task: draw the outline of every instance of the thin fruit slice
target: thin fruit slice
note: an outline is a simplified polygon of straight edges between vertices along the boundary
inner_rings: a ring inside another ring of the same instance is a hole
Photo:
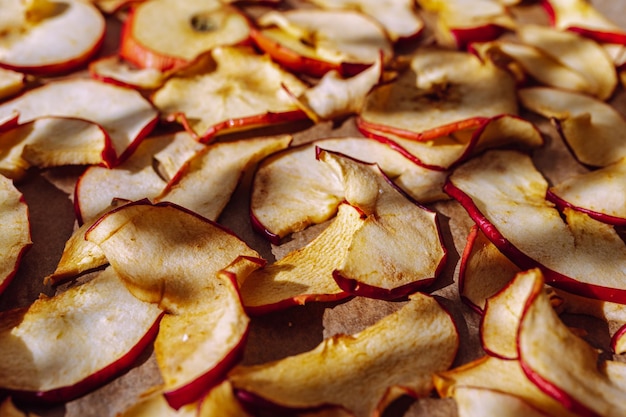
[[[556,125],[562,137],[577,160],[583,164],[593,167],[603,167],[611,164],[626,156],[626,145],[621,136],[626,128],[626,121],[620,113],[611,105],[583,94],[545,87],[522,88],[518,93],[522,105],[529,110],[552,120]]]
[[[258,47],[287,69],[296,73],[319,77],[334,69],[344,76],[354,75],[368,67],[378,59],[381,53],[386,64],[393,55],[392,44],[384,30],[376,21],[361,13],[351,10],[298,9],[281,12],[273,10],[261,16],[257,21],[259,28],[252,31],[251,36]]]
[[[219,133],[229,132],[297,120],[306,119],[306,114],[298,108],[290,94],[285,91],[284,86],[295,96],[302,94],[307,87],[303,82],[277,65],[266,55],[259,55],[247,48],[221,47],[213,50],[211,55],[216,64],[192,77],[172,77],[153,96],[153,101],[157,108],[170,120],[178,120],[194,135],[204,142],[208,142]]]
[[[85,235],[86,239],[100,246],[111,265],[120,275],[133,294],[140,298],[157,304],[169,313],[163,318],[155,344],[156,359],[164,381],[164,394],[171,407],[178,408],[195,401],[222,379],[226,372],[239,361],[247,334],[249,320],[243,309],[236,283],[217,274],[242,256],[259,258],[257,253],[229,231],[208,220],[175,205],[166,203],[154,205],[144,201],[125,205],[104,215]]]
[[[153,128],[158,120],[158,113],[147,100],[134,90],[88,79],[65,79],[51,82],[27,92],[12,100],[0,104],[0,120],[17,111],[19,115],[19,123],[25,123],[46,116],[68,117],[82,119],[99,124],[107,133],[114,149],[116,158],[110,164],[118,163],[132,153],[137,145]]]
[[[458,387],[454,390],[453,397],[457,405],[459,417],[477,417],[489,415],[497,415],[503,417],[549,417],[549,415],[540,411],[519,397],[493,389],[470,387]]]
[[[576,294],[617,302],[624,302],[626,298],[625,276],[626,246],[614,229],[583,214],[572,210],[565,210],[565,220],[545,197],[548,186],[547,181],[535,168],[529,156],[513,151],[491,151],[466,163],[454,171],[443,189],[459,201],[491,241],[510,259],[523,269],[541,267],[550,284]]]
[[[117,55],[113,55],[91,61],[88,68],[91,77],[98,80],[136,89],[141,89],[150,90],[158,88],[164,83],[167,77],[162,71],[152,68],[138,68]]]
[[[84,64],[99,50],[105,35],[105,20],[99,10],[87,2],[76,0],[54,1],[56,0],[25,1],[3,0],[0,4],[0,8],[3,12],[0,18],[0,66],[22,72],[40,75],[50,75],[72,71]]]
[[[255,406],[271,406],[274,410],[304,411],[330,405],[341,406],[359,417],[381,414],[388,404],[402,394],[418,397],[428,396],[433,389],[432,374],[450,368],[458,347],[458,334],[454,322],[436,300],[426,295],[417,293],[411,296],[410,301],[402,308],[355,335],[338,335],[325,340],[313,350],[274,362],[253,366],[235,368],[229,375],[229,379],[238,393],[238,397],[250,402]],[[367,384],[355,384],[355,381],[367,381]]]
[[[249,38],[250,26],[248,19],[238,9],[218,0],[187,0],[183,2],[176,0],[153,0],[146,2],[141,2],[134,6],[124,25],[119,53],[121,57],[142,68],[153,68],[163,71],[176,69],[186,66],[200,55],[220,46],[242,44]]]
[[[112,269],[107,269],[93,280],[50,298],[42,297],[27,308],[0,313],[1,329],[0,344],[6,355],[0,366],[0,389],[14,393],[14,397],[50,402],[67,401],[78,397],[109,381],[129,368],[155,337],[162,312],[157,306],[139,300],[133,296]]]
[[[224,417],[252,417],[243,407],[234,394],[232,384],[227,379],[218,386],[211,390],[209,394],[203,398],[198,407],[197,416],[200,417],[213,417],[218,415]]]
[[[0,67],[0,100],[3,100],[20,92],[25,86],[25,74],[19,72],[6,69]]]

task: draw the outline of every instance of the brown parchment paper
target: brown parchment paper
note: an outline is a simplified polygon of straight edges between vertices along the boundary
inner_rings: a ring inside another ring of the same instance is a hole
[[[64,289],[44,286],[41,280],[55,269],[66,241],[75,226],[71,195],[74,183],[81,170],[77,168],[64,168],[34,173],[25,181],[19,184],[30,210],[33,246],[23,260],[20,270],[10,286],[0,297],[0,310],[28,305],[42,293],[51,295]],[[354,333],[399,308],[402,302],[387,302],[362,298],[335,303],[313,303],[253,319],[243,362],[247,364],[261,363],[312,349],[325,338],[337,333]],[[439,297],[452,314],[459,328],[461,344],[454,367],[482,356],[477,329],[480,318],[460,301],[457,286],[459,260],[472,222],[462,208],[454,201],[445,201],[430,206],[440,214],[441,226],[448,253],[447,265],[440,278],[435,284],[433,293]],[[114,416],[132,404],[141,393],[161,382],[152,352],[148,349],[128,372],[101,388],[83,397],[65,404],[44,407],[28,404],[20,405],[42,416],[59,417],[101,417]],[[301,246],[319,232],[324,224],[294,236],[293,240],[278,247],[272,246],[251,230],[247,214],[249,177],[240,185],[219,221],[231,229],[269,260],[283,256],[289,250]],[[532,115],[524,115],[537,124],[546,137],[546,145],[533,154],[537,166],[553,184],[573,174],[586,171],[571,156],[549,122]],[[393,404],[385,415],[415,417],[452,417],[457,415],[454,401],[438,398],[434,395],[430,398],[416,400],[402,399]],[[352,118],[339,123],[304,124],[289,127],[294,133],[296,143],[324,137],[358,135]],[[587,339],[596,347],[608,349],[610,328],[607,324],[588,317],[568,317],[568,324],[585,329]],[[612,0],[595,0],[593,4],[622,27],[626,28],[626,2]],[[110,18],[109,32],[101,55],[115,52],[119,39],[119,23]],[[533,4],[516,8],[518,14],[529,21],[545,21],[545,15]],[[621,87],[611,101],[617,109],[626,115],[626,95]]]

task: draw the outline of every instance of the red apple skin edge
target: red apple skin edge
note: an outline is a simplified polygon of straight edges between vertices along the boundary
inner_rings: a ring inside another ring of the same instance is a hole
[[[584,208],[578,207],[563,199],[558,196],[549,190],[546,195],[546,200],[553,202],[561,212],[564,208],[570,208],[581,212],[586,214],[590,217],[601,222],[612,225],[617,226],[626,226],[626,218],[619,217],[613,216]]]
[[[278,311],[281,311],[291,307],[302,306],[308,303],[315,302],[331,303],[337,301],[342,301],[352,296],[353,295],[345,291],[334,294],[305,294],[278,302],[276,303],[253,307],[244,306],[247,313],[251,316],[260,316]]]
[[[498,38],[507,30],[501,26],[493,24],[486,24],[486,25],[465,29],[452,29],[451,32],[456,41],[459,49],[466,50],[473,42],[487,42]]]
[[[473,225],[470,230],[467,237],[465,246],[463,252],[461,256],[459,267],[459,280],[458,284],[459,288],[459,293],[463,295],[465,283],[465,277],[467,266],[468,261],[480,229],[479,229],[477,225]],[[461,295],[461,300],[468,306],[473,310],[480,315],[483,315],[483,310],[478,306],[472,302],[465,296]]]
[[[626,324],[624,324],[615,332],[611,338],[610,345],[613,351],[615,352],[616,350],[616,346],[618,342],[621,338],[626,337]]]
[[[19,113],[15,112],[15,113],[11,118],[4,121],[4,122],[0,124],[0,133],[3,132],[10,130],[18,126],[19,124]]]
[[[135,362],[145,350],[154,340],[158,332],[160,321],[164,314],[163,312],[155,321],[149,330],[133,348],[115,362],[71,386],[63,387],[49,391],[41,392],[25,391],[3,390],[0,395],[8,394],[18,402],[49,404],[62,403],[70,401],[80,397],[102,386],[111,381],[133,366]]]
[[[148,123],[147,123],[125,150],[119,155],[117,157],[113,166],[116,166],[125,161],[136,149],[144,138],[148,136],[152,132],[159,122],[159,117],[157,113],[154,118]]]
[[[414,283],[410,283],[402,286],[391,289],[386,289],[361,283],[354,279],[346,278],[337,271],[333,271],[333,278],[341,289],[352,295],[376,299],[392,301],[397,300],[401,300],[416,292],[424,289],[431,285],[435,280],[435,278],[424,279]],[[435,275],[439,274],[442,264],[440,264]]]
[[[23,257],[28,251],[32,247],[33,243],[28,243],[30,244],[25,245],[20,252],[17,257],[15,264],[11,273],[4,278],[4,280],[0,282],[0,295],[5,291],[13,280],[18,270],[20,264]],[[19,199],[22,204],[27,204],[23,196]],[[30,237],[30,231],[29,233],[29,239]]]
[[[530,269],[537,268],[541,269],[547,283],[568,292],[597,299],[619,303],[626,304],[626,290],[620,290],[612,288],[589,284],[578,281],[547,268],[538,262],[522,252],[503,236],[482,214],[469,196],[455,186],[448,180],[444,186],[443,189],[448,195],[456,200],[464,207],[468,214],[477,225],[494,244],[498,249],[521,269],[525,270]]]

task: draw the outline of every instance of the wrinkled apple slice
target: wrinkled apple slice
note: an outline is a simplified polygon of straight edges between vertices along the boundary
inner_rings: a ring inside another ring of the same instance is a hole
[[[233,390],[232,384],[227,380],[226,380],[210,391],[201,401],[198,407],[197,414],[198,417],[211,417],[215,416],[234,417],[252,417],[244,408],[236,397]]]
[[[186,405],[177,410],[171,407],[161,392],[158,390],[156,391],[145,395],[137,402],[122,412],[115,415],[118,417],[197,417],[197,403]]]
[[[446,260],[446,251],[441,239],[437,215],[433,212],[417,204],[395,186],[376,164],[365,164],[339,154],[321,150],[318,156],[319,159],[329,165],[344,184],[346,201],[360,209],[367,217],[362,227],[355,231],[341,265],[332,274],[340,288],[354,295],[385,299],[397,299],[430,285],[439,274]],[[401,234],[397,230],[404,230]]]
[[[381,414],[387,405],[400,395],[407,394],[414,397],[427,396],[433,389],[432,374],[448,369],[455,357],[459,342],[457,330],[451,318],[435,299],[417,292],[404,307],[355,335],[337,335],[325,340],[313,350],[277,361],[254,366],[235,368],[229,375],[229,379],[238,393],[238,397],[252,403],[256,407],[269,406],[275,409],[304,411],[330,405],[340,406],[352,412],[354,416],[363,417]],[[358,385],[354,381],[368,381]]]
[[[21,192],[14,186],[12,181],[3,176],[0,176],[0,222],[3,226],[0,241],[0,295],[13,279],[17,271],[23,255],[31,247],[30,223],[28,209]]]
[[[110,164],[119,162],[129,155],[144,136],[148,134],[158,121],[158,113],[138,91],[88,79],[67,79],[48,83],[43,86],[29,91],[12,100],[0,104],[0,120],[17,111],[19,115],[19,123],[26,123],[42,117],[63,117],[83,119],[100,125],[108,135],[117,159]]]
[[[284,12],[271,11],[261,16],[257,21],[259,28],[251,31],[251,36],[258,47],[287,69],[297,73],[320,77],[332,69],[344,76],[354,75],[376,62],[382,52],[384,63],[393,56],[392,44],[382,26],[371,18],[361,13],[352,10],[296,9]]]
[[[220,46],[241,44],[249,38],[250,26],[248,19],[237,9],[217,0],[187,0],[183,2],[176,0],[154,0],[147,2],[142,2],[136,5],[125,22],[119,52],[121,57],[142,68],[154,68],[162,71],[180,68],[187,65],[200,55]]]
[[[518,347],[520,359],[524,372],[530,380],[546,393],[565,405],[568,409],[581,415],[616,416],[622,415],[626,412],[625,391],[609,379],[598,367],[598,351],[582,339],[577,336],[561,321],[551,305],[550,300],[543,290],[543,280],[540,274],[537,270],[533,292],[528,297],[518,329]]]
[[[626,159],[622,158],[618,161],[603,168],[586,173],[573,176],[553,186],[548,190],[547,198],[554,203],[561,209],[568,207],[585,213],[597,220],[610,224],[621,226],[626,224],[626,195],[623,185],[626,180]]]
[[[523,88],[518,93],[522,105],[531,111],[541,115],[554,121],[562,137],[577,160],[583,164],[594,167],[603,167],[616,162],[626,155],[626,146],[621,138],[622,133],[626,127],[626,121],[618,111],[608,104],[583,94],[544,87]]]
[[[453,393],[453,397],[457,406],[459,417],[477,417],[489,415],[497,415],[503,417],[549,417],[549,415],[542,412],[517,396],[510,394],[501,392],[495,389],[491,389],[471,387],[457,387]]]
[[[614,92],[618,82],[614,64],[604,49],[597,43],[571,32],[563,31],[544,26],[527,24],[517,27],[517,34],[523,43],[536,47],[559,62],[581,75],[586,85],[583,91],[602,100],[608,99]]]
[[[321,223],[329,219],[336,213],[337,207],[345,197],[344,189],[332,171],[316,160],[316,147],[345,154],[365,162],[376,162],[389,177],[415,200],[425,203],[431,202],[447,197],[441,190],[448,173],[424,169],[390,147],[370,139],[353,137],[321,139],[282,151],[263,160],[257,168],[252,185],[250,208],[253,226],[275,244],[279,244],[282,238],[294,232],[303,230],[310,225]]]
[[[25,74],[19,72],[6,69],[0,67],[0,100],[5,99],[14,95],[21,91],[25,86]]]
[[[86,239],[100,246],[111,265],[120,275],[133,294],[141,299],[155,303],[170,313],[163,317],[155,343],[155,356],[165,384],[164,393],[170,406],[177,408],[197,400],[204,393],[221,380],[225,373],[239,360],[247,333],[249,320],[243,309],[236,283],[218,276],[218,272],[242,256],[258,257],[257,253],[229,231],[206,219],[172,204],[151,205],[145,201],[125,205],[104,215],[85,235]]]
[[[466,52],[421,48],[410,59],[410,67],[399,75],[395,81],[380,86],[369,94],[359,116],[358,125],[361,130],[388,133],[423,141],[440,137],[465,129],[479,127],[488,118],[504,114],[517,114],[515,90],[515,80],[506,72],[488,61],[484,62],[474,55]]]
[[[68,72],[81,66],[96,53],[104,40],[105,30],[105,21],[99,10],[87,2],[75,0],[54,1],[56,0],[24,1],[3,0],[0,4],[3,16],[0,20],[0,66],[18,71],[40,75]]]
[[[290,145],[292,138],[289,134],[275,137],[249,139],[211,144],[191,157],[176,175],[155,199],[155,201],[169,201],[195,212],[202,216],[212,220],[216,220],[230,199],[246,170],[258,162],[261,158],[285,148]]]
[[[78,179],[74,191],[74,203],[77,219],[80,224],[91,220],[100,215],[103,210],[110,206],[113,199],[136,200],[144,198],[156,198],[166,186],[167,182],[154,167],[155,156],[160,153],[162,158],[171,162],[174,168],[179,169],[188,158],[205,147],[191,138],[185,131],[170,135],[165,135],[149,138],[141,142],[134,153],[125,161],[112,169],[98,166],[89,167]],[[169,154],[172,158],[165,158]]]
[[[116,56],[109,56],[98,59],[91,62],[88,67],[91,77],[98,80],[136,89],[147,89],[149,90],[159,88],[165,81],[168,76],[161,71],[154,68],[139,68],[126,61],[120,57]]]
[[[401,43],[418,37],[424,28],[424,22],[415,7],[415,3],[411,0],[395,1],[365,0],[309,0],[313,3],[323,8],[330,9],[352,9],[357,10],[375,19],[382,24],[389,36],[393,43]]]
[[[565,209],[565,220],[551,203],[544,199],[549,185],[545,179],[535,168],[529,156],[513,151],[491,151],[471,160],[455,170],[444,187],[445,191],[459,201],[487,236],[505,255],[523,269],[541,267],[550,284],[576,294],[617,302],[626,300],[625,274],[626,246],[613,228],[576,211]]]
[[[438,42],[445,46],[463,49],[473,42],[482,42],[492,40],[498,37],[508,29],[513,29],[516,24],[503,5],[493,1],[485,0],[457,0],[444,2],[436,0],[417,0],[418,4],[425,10],[436,15],[436,30]]]
[[[112,269],[107,269],[93,280],[50,298],[42,297],[27,308],[7,311],[0,313],[1,328],[0,341],[5,357],[0,364],[0,389],[14,393],[14,397],[51,402],[67,401],[80,396],[105,383],[126,370],[151,342],[156,334],[162,311],[155,305],[138,300],[128,290]]]
[[[283,85],[295,96],[302,94],[306,88],[305,84],[293,75],[282,69],[266,55],[259,55],[246,48],[222,47],[213,50],[211,54],[217,65],[193,77],[172,77],[153,96],[153,101],[156,106],[167,118],[179,120],[190,132],[204,142],[210,141],[216,134],[302,119],[306,119],[306,114],[298,108],[291,96],[284,90]]]

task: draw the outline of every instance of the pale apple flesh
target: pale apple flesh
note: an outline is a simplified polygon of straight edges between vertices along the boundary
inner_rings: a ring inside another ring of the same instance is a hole
[[[133,65],[116,55],[101,58],[90,62],[88,69],[92,78],[105,82],[136,89],[143,89],[147,90],[159,88],[165,81],[167,77],[162,71],[152,68],[139,68]]]

